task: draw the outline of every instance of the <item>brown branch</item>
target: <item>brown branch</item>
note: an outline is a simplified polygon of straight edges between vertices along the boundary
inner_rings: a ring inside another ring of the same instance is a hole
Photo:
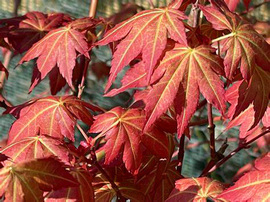
[[[205,176],[209,173],[212,172],[218,168],[223,164],[237,153],[243,149],[245,149],[249,147],[251,143],[252,143],[261,137],[267,134],[268,133],[270,133],[270,129],[269,128],[267,129],[259,135],[250,140],[245,143],[239,145],[238,147],[225,157],[223,158],[215,164],[211,166],[210,166],[202,172],[201,176]]]
[[[189,123],[189,126],[195,126],[206,125],[208,123],[208,119],[203,119],[201,120],[200,120],[192,122]],[[217,116],[219,117],[214,117],[213,120],[215,122],[223,120],[222,116]]]
[[[94,18],[96,14],[98,2],[98,0],[91,0],[91,2],[89,10],[89,17],[90,17]]]
[[[213,119],[212,108],[212,104],[208,103],[207,105],[208,119],[208,124],[209,122],[208,129],[210,137],[210,146],[211,156],[211,160],[215,160],[216,155],[215,142],[215,127]]]
[[[178,156],[179,163],[177,167],[178,172],[181,174],[183,161],[184,157],[185,141],[185,134],[182,134],[181,138],[180,139],[179,145]]]

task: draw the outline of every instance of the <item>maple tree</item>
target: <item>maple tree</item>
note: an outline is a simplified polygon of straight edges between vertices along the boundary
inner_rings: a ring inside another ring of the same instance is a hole
[[[77,19],[63,13],[53,13],[29,12],[22,16],[0,20],[0,45],[3,49],[3,54],[23,54],[18,65],[34,60],[32,78],[29,93],[48,76],[50,84],[50,91],[20,104],[13,106],[2,91],[0,95],[0,107],[5,109],[3,115],[9,114],[16,118],[9,130],[7,139],[0,148],[0,200],[9,201],[166,201],[270,201],[270,157],[269,146],[270,120],[270,46],[262,35],[257,32],[252,25],[235,12],[240,1],[222,0],[213,1],[189,0],[174,0],[165,7],[147,9],[137,12],[138,6],[131,4],[124,5],[123,10],[108,18],[95,17],[98,0],[91,0],[89,16]],[[125,93],[129,95],[129,100],[125,105],[103,108],[84,95],[86,89],[94,87],[87,85],[86,80],[90,70],[101,83],[108,76],[103,97],[111,97]],[[251,148],[258,158],[238,171],[233,179],[225,179],[217,174],[221,170],[225,173],[224,165],[242,150]],[[204,145],[209,153],[198,175],[185,175],[184,170],[188,151],[191,146],[198,148],[200,144]],[[108,44],[112,55],[111,63],[96,60],[97,50]],[[1,89],[9,75],[8,59],[0,63]],[[230,131],[233,127],[237,129],[236,148],[229,148]],[[200,128],[206,139],[193,143],[190,139],[194,138],[196,128]],[[252,1],[243,1],[248,13]],[[121,86],[113,83],[121,76]],[[228,137],[219,139],[220,131]],[[222,129],[214,130],[219,125]]]

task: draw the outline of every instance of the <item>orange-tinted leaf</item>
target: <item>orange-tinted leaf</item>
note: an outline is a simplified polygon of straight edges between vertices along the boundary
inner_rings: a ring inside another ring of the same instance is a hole
[[[7,201],[42,201],[42,191],[49,191],[53,189],[55,190],[66,187],[78,186],[78,184],[74,178],[67,172],[61,163],[56,160],[52,158],[45,158],[18,164],[14,164],[10,166],[5,167],[0,170],[0,197],[4,194]]]
[[[159,8],[143,11],[123,22],[117,25],[112,29],[107,32],[101,41],[98,42],[97,45],[105,45],[111,42],[122,40],[117,46],[117,50],[113,54],[112,66],[109,79],[105,91],[107,92],[112,84],[118,73],[134,59],[140,54],[142,54],[142,59],[147,70],[147,82],[149,82],[154,68],[166,47],[168,37],[182,44],[187,44],[185,33],[184,26],[181,20],[185,18],[183,13],[175,9],[169,7],[167,8]]]
[[[85,55],[87,57],[89,57],[88,52],[88,45],[83,34],[79,30],[83,30],[90,27],[94,27],[97,22],[94,20],[90,22],[84,19],[79,19],[81,20],[74,21],[67,25],[67,26],[52,30],[42,39],[33,45],[31,49],[30,48],[21,60],[20,60],[19,64],[37,58],[37,67],[40,73],[40,77],[41,81],[56,65],[59,69],[60,73],[65,79],[70,86],[72,86],[72,77],[73,69],[75,66],[76,60],[78,53]]]
[[[94,191],[92,185],[92,177],[90,173],[84,170],[80,169],[78,169],[70,171],[71,175],[79,182],[80,186],[76,187],[72,187],[50,192],[48,195],[46,195],[45,201],[47,202],[58,201],[56,202],[76,201],[93,202],[94,200]]]
[[[49,136],[39,135],[41,136],[31,137],[26,137],[18,141],[16,141],[10,144],[5,147],[0,149],[0,153],[9,156],[10,160],[6,162],[13,162],[17,163],[25,161],[33,160],[37,158],[43,158],[47,157],[54,156],[58,157],[63,162],[68,163],[69,161],[68,153],[69,153],[68,149],[64,146],[62,145],[63,143],[58,139]]]
[[[72,21],[70,17],[62,13],[44,14],[40,12],[30,12],[24,15],[24,16],[7,19],[0,20],[0,23],[4,23],[7,25],[0,32],[5,33],[8,40],[12,45],[14,49],[21,53],[28,50],[32,45],[45,36],[48,32],[61,26],[65,23]]]
[[[177,44],[173,50],[167,52],[158,69],[166,68],[166,71],[164,75],[153,87],[145,100],[146,104],[146,108],[147,121],[145,125],[145,130],[149,129],[152,124],[173,104],[176,108],[178,128],[178,135],[181,136],[188,125],[188,123],[195,111],[199,100],[199,94],[202,93],[205,98],[223,113],[225,109],[223,82],[219,79],[221,74],[222,76],[223,68],[221,59],[212,53],[213,50],[209,47],[204,45],[194,48],[183,46]]]
[[[241,73],[244,79],[249,80],[253,74],[257,65],[268,71],[270,70],[270,45],[265,41],[263,37],[256,32],[253,28],[252,25],[245,22],[238,16],[228,11],[222,12],[213,7],[207,7],[199,6],[202,10],[208,21],[212,23],[213,27],[218,30],[227,30],[231,32],[227,37],[220,41],[223,46],[222,51],[226,53],[224,60],[225,72],[228,79],[232,80],[239,65]]]
[[[127,169],[133,173],[136,173],[141,164],[142,152],[142,142],[144,146],[156,155],[160,157],[168,157],[168,141],[166,135],[160,131],[154,128],[152,131],[147,132],[143,134],[142,130],[145,120],[145,116],[143,111],[139,109],[130,109],[126,110],[119,107],[117,107],[107,112],[96,117],[96,119],[89,132],[94,133],[100,133],[99,137],[105,136],[106,142],[104,146],[105,154],[106,152],[105,164],[110,164],[123,150],[123,160]]]
[[[204,202],[209,201],[206,199],[210,199],[215,200],[218,194],[222,192],[223,190],[221,183],[215,180],[210,180],[212,179],[205,177],[201,177],[203,178],[199,178],[181,179],[175,182],[175,188],[171,193],[169,197],[166,201],[167,202],[182,201],[189,201]]]
[[[269,155],[267,155],[261,159],[256,161],[255,163],[255,167],[256,169],[251,171],[247,173],[243,176],[231,187],[226,190],[217,197],[224,200],[239,202],[242,201],[269,201],[270,199],[270,169],[268,165],[270,164],[270,160]]]
[[[26,137],[31,137],[35,136],[39,133],[44,134],[58,138],[66,137],[73,141],[74,141],[74,127],[76,123],[76,119],[79,119],[89,125],[93,124],[92,123],[92,116],[87,108],[91,109],[91,105],[73,96],[65,96],[61,97],[55,96],[51,96],[39,99],[34,102],[20,109],[21,106],[17,106],[11,113],[15,115],[18,109],[20,114],[19,119],[14,122],[10,130],[9,135],[8,143],[10,144],[12,142],[17,141]]]

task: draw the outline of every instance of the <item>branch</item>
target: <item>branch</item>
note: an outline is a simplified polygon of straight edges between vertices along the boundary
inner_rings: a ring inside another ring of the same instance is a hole
[[[178,172],[181,174],[183,161],[184,156],[184,152],[185,144],[184,146],[185,140],[185,134],[182,134],[181,138],[180,139],[179,145],[178,156],[179,163],[177,167]]]
[[[5,53],[3,64],[6,68],[7,70],[12,56],[12,51],[8,50],[7,49],[6,55]],[[4,71],[1,71],[0,74],[0,90],[3,89],[5,81],[6,75]]]
[[[151,10],[152,9],[155,8],[154,4],[152,0],[148,0],[148,1],[150,5]]]
[[[97,8],[98,2],[98,0],[91,0],[91,2],[89,10],[89,17],[95,18]]]
[[[218,163],[211,166],[210,166],[202,172],[201,176],[205,176],[209,173],[212,172],[218,168],[223,164],[237,153],[243,149],[245,149],[249,147],[251,143],[252,143],[261,137],[267,134],[268,133],[270,133],[270,128],[267,128],[266,130],[259,135],[250,140],[245,143],[239,145],[238,147],[225,157],[221,159]]]
[[[211,160],[215,160],[216,156],[215,141],[215,127],[213,119],[212,108],[212,104],[208,103],[207,105],[208,117],[208,123],[209,123],[208,127],[210,138],[210,146],[211,156]]]
[[[85,86],[85,80],[87,76],[87,72],[90,61],[91,60],[83,56],[84,60],[83,59],[84,65],[83,73],[82,77],[81,82],[78,87],[78,94],[77,96],[80,100]]]
[[[86,133],[85,132],[77,122],[76,125],[78,129],[81,133],[85,139],[87,143],[88,142],[89,144],[89,139]]]

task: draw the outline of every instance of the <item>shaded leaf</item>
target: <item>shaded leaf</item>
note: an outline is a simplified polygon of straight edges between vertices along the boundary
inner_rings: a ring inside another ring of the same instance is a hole
[[[42,38],[50,31],[57,28],[70,21],[72,19],[67,15],[60,13],[45,14],[40,12],[34,11],[35,12],[30,12],[24,15],[24,16],[7,19],[0,20],[0,22],[5,24],[4,28],[0,32],[0,34],[5,34],[9,41],[12,45],[14,49],[21,53],[31,48],[31,46]]]
[[[93,202],[94,200],[94,193],[92,185],[92,177],[90,173],[88,171],[80,169],[70,170],[70,174],[79,182],[80,186],[76,187],[72,187],[55,191],[50,192],[47,196],[46,194],[45,202],[55,201],[61,202],[72,201],[76,201]]]
[[[6,76],[7,79],[9,75],[8,71],[2,63],[0,60],[0,71],[1,71],[5,72]]]
[[[78,186],[76,181],[65,169],[61,163],[56,160],[52,158],[47,158],[43,159],[39,159],[25,163],[15,164],[5,167],[0,170],[0,196],[5,195],[6,201],[43,201],[42,191],[49,191],[53,189],[55,190],[66,187],[74,186]]]

